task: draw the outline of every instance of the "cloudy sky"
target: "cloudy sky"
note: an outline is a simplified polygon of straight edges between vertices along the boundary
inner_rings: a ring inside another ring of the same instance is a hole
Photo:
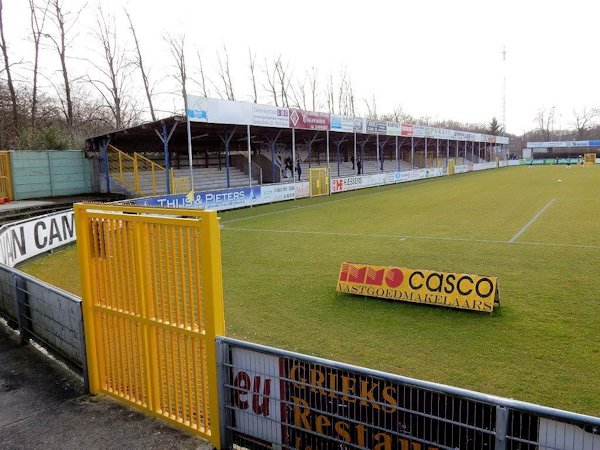
[[[122,16],[123,6],[132,14],[146,62],[157,85],[161,107],[166,111],[183,108],[181,100],[172,94],[174,87],[167,75],[174,70],[163,35],[185,33],[188,44],[188,65],[197,66],[196,47],[201,52],[208,77],[217,83],[216,54],[225,44],[228,49],[236,99],[249,101],[251,88],[248,66],[248,48],[256,54],[261,78],[265,57],[270,61],[279,54],[287,62],[298,80],[312,67],[316,68],[323,88],[330,73],[336,79],[345,67],[350,76],[357,99],[376,98],[378,113],[390,112],[398,106],[414,116],[470,122],[489,122],[493,116],[502,118],[502,84],[506,74],[506,119],[508,132],[519,134],[535,127],[535,116],[540,109],[555,109],[554,129],[571,127],[573,111],[600,106],[599,60],[600,34],[597,25],[600,8],[594,1],[508,0],[500,2],[460,0],[448,1],[317,1],[289,2],[283,1],[103,0],[104,11],[118,13],[122,44],[130,45],[130,35]],[[97,1],[64,0],[66,10],[76,11],[86,4],[73,31],[70,65],[77,76],[92,71],[89,60],[100,62],[100,54],[92,36],[97,6]],[[12,59],[25,63],[20,66],[21,78],[27,79],[26,64],[31,54],[27,0],[4,0],[3,18]],[[44,71],[57,77],[57,58],[48,48],[43,58]],[[139,79],[136,75],[129,90],[136,95],[141,95]],[[501,62],[503,46],[507,53],[506,63]],[[359,110],[366,111],[363,100],[358,100]],[[198,87],[190,85],[190,92],[198,94]],[[268,96],[263,92],[260,100],[268,102]],[[217,96],[214,86],[210,86],[213,96]]]

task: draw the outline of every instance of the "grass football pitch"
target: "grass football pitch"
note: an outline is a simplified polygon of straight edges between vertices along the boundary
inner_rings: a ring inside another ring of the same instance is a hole
[[[596,279],[600,271],[600,166],[584,167],[551,166],[506,168],[281,203],[221,213],[226,329],[229,336],[403,375],[593,415],[600,415],[600,286]],[[388,301],[335,293],[336,278],[342,261],[499,276],[501,302],[492,315],[424,305]],[[70,248],[25,264],[21,269],[71,292],[80,293],[75,248]]]

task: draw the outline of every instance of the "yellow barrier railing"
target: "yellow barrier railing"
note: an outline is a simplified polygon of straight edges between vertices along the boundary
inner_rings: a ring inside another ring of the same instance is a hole
[[[107,151],[108,151],[109,172],[110,176],[118,181],[126,187],[137,194],[142,195],[154,195],[166,193],[166,187],[163,182],[166,175],[166,168],[160,165],[138,153],[133,153],[133,157],[126,153],[109,144]],[[169,177],[173,178],[172,173]]]
[[[193,432],[207,439],[218,449],[220,442],[216,349],[215,336],[224,334],[224,327],[220,231],[216,212],[184,209],[168,209],[101,204],[75,204],[75,214],[78,251],[83,291],[82,302],[90,389],[92,393],[103,393],[185,430]]]
[[[10,152],[6,151],[0,151],[0,198],[7,198],[10,200],[14,200],[12,177],[12,173],[10,163]]]
[[[174,194],[187,193],[192,190],[190,177],[175,177],[173,169],[171,169],[170,174],[170,181],[171,193]]]
[[[309,168],[309,180],[310,196],[313,197],[314,196],[329,195],[330,184],[329,181],[329,168]]]

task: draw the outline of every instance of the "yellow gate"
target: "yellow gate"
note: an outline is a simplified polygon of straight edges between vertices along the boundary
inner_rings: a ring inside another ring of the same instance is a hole
[[[6,151],[0,151],[0,198],[7,198],[13,200],[12,174],[10,164],[10,152]]]
[[[218,219],[215,211],[208,211],[97,204],[75,204],[77,240],[83,290],[83,309],[90,389],[92,393],[103,393],[207,439],[217,448],[220,444],[215,336],[224,334],[220,237]]]
[[[309,178],[310,196],[313,197],[314,196],[329,195],[330,182],[329,181],[329,168],[309,168]]]

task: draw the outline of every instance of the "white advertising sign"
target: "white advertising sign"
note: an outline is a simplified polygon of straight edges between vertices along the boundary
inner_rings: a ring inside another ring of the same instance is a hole
[[[330,114],[330,131],[346,132],[351,133],[355,131],[354,124],[356,119],[353,117],[334,114]]]
[[[262,199],[263,203],[280,202],[278,201],[292,200],[296,198],[296,189],[294,184],[290,183],[289,184],[269,185],[261,187]]]
[[[252,125],[277,128],[288,128],[289,124],[289,112],[288,108],[278,107],[267,105],[252,104]]]
[[[69,211],[47,215],[32,219],[3,226],[0,230],[0,263],[11,267],[30,258],[61,246],[75,241],[74,211]]]
[[[279,358],[274,356],[234,347],[232,351],[232,368],[233,400],[236,428],[242,432],[266,441],[272,444],[274,448],[281,448],[282,441],[281,428],[281,404]]]
[[[392,122],[388,121],[387,123],[387,127],[386,134],[390,136],[400,136],[401,134],[401,124],[396,122]]]

